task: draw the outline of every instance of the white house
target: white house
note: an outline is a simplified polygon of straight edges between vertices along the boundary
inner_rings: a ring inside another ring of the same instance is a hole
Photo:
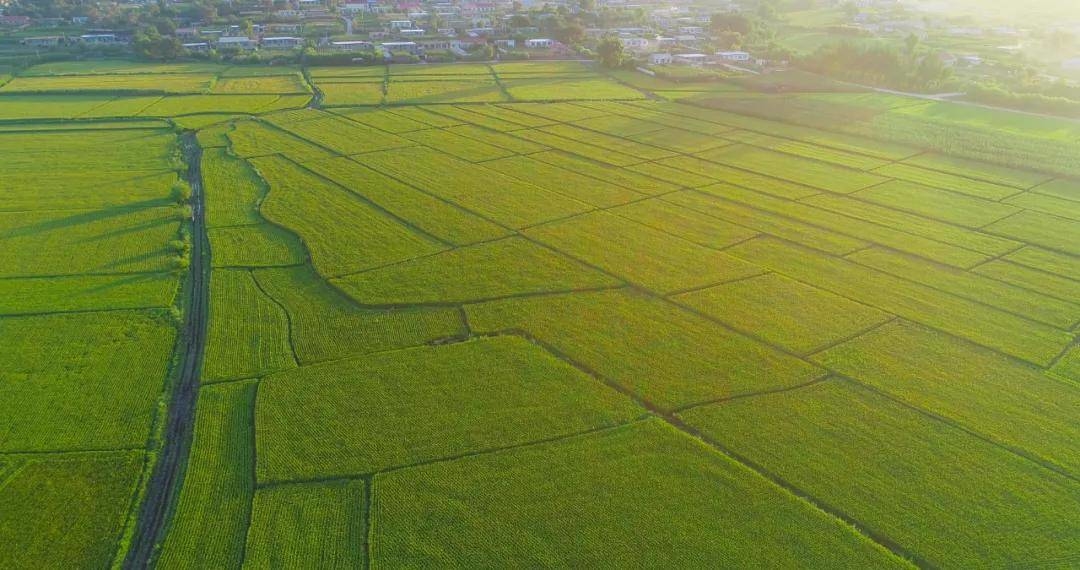
[[[399,52],[403,51],[414,54],[419,52],[420,48],[416,42],[407,41],[409,42],[384,42],[380,44],[380,47],[388,54],[392,52]]]
[[[654,53],[649,55],[649,63],[653,65],[670,65],[673,61],[673,56],[669,53]]]
[[[1080,70],[1080,57],[1072,57],[1074,58],[1067,59],[1062,62],[1061,66],[1063,70]]]
[[[399,29],[399,34],[404,37],[423,37],[426,33],[425,29],[419,28],[411,28],[407,29]]]
[[[707,56],[705,54],[697,53],[690,53],[688,54],[678,54],[673,56],[673,62],[675,62],[695,66],[700,66],[707,60]]]
[[[459,40],[450,38],[433,38],[429,39],[422,39],[415,41],[418,45],[426,50],[453,50],[459,48],[461,43]]]
[[[85,34],[80,36],[80,40],[84,43],[89,44],[109,44],[116,43],[117,39],[115,34]]]
[[[544,38],[537,38],[533,39],[525,39],[525,48],[532,49],[545,49],[553,47],[556,40]]]
[[[413,28],[412,20],[393,20],[389,22],[389,26],[392,30],[409,29]]]
[[[209,51],[211,45],[207,42],[197,42],[193,43],[186,43],[182,44],[183,48],[189,51],[196,52],[204,52]]]
[[[699,26],[683,26],[678,29],[680,34],[685,35],[690,35],[699,36],[704,33],[704,29]]]
[[[262,47],[270,49],[290,49],[303,46],[304,38],[288,36],[282,36],[280,37],[267,37],[263,38],[261,43]]]
[[[366,41],[354,40],[352,41],[335,41],[330,44],[333,49],[341,51],[366,51],[373,48],[373,43]]]
[[[37,48],[54,47],[59,45],[60,40],[60,36],[45,36],[41,37],[33,37],[25,38],[22,42],[24,45]]]
[[[243,36],[222,36],[215,41],[218,48],[233,48],[245,50],[254,50],[257,46],[257,42],[250,38]]]
[[[650,43],[648,39],[639,37],[631,37],[627,38],[621,38],[620,41],[625,49],[636,51],[641,51],[647,49]]]
[[[745,62],[751,61],[750,54],[744,51],[721,51],[714,54],[724,61]]]

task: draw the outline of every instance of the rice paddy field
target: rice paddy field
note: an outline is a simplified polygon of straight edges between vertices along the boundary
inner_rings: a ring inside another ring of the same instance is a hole
[[[208,273],[206,338],[176,486],[148,562],[160,568],[316,567],[1065,568],[1080,565],[1080,184],[1066,151],[1080,141],[1080,130],[960,108],[936,110],[889,95],[825,94],[782,96],[708,92],[676,102],[653,97],[662,85],[572,62],[330,67],[263,75],[215,65],[96,63],[42,65],[20,73],[0,94],[0,340],[0,567],[120,567],[146,528],[139,509],[169,432],[163,425],[186,340],[178,322],[189,315],[191,268]],[[186,94],[103,94],[77,86],[154,83],[163,87],[210,83]],[[814,116],[838,105],[863,112],[847,123]],[[209,257],[190,266],[190,241],[206,239]],[[935,131],[930,116],[954,121],[956,139]],[[52,81],[68,86],[44,94],[28,89]],[[197,204],[183,189],[201,183]]]

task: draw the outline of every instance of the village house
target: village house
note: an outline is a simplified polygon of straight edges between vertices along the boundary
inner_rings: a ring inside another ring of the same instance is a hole
[[[245,50],[253,50],[257,48],[257,42],[250,38],[243,36],[222,36],[216,40],[216,47],[221,48],[231,48]]]
[[[548,49],[554,47],[555,43],[555,40],[546,38],[537,38],[535,39],[526,39],[524,47],[528,49]]]
[[[278,37],[266,37],[262,39],[261,44],[262,47],[270,49],[291,49],[303,46],[304,41],[303,38],[290,36],[280,36]]]

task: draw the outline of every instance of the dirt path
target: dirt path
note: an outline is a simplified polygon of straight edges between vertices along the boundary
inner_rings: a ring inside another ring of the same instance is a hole
[[[188,296],[182,332],[183,353],[180,362],[180,373],[173,388],[163,438],[164,442],[150,478],[140,509],[134,536],[123,566],[130,569],[149,568],[156,545],[161,538],[181,484],[183,468],[192,437],[196,396],[198,391],[198,379],[204,351],[207,318],[208,272],[204,207],[200,160],[201,152],[193,133],[183,135],[182,146],[188,166],[188,177],[192,190],[192,240],[190,276],[184,292]]]

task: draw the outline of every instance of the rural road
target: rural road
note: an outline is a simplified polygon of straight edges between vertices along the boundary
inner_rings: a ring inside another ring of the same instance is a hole
[[[193,133],[185,133],[182,140],[183,152],[188,165],[188,180],[191,186],[192,234],[190,276],[184,292],[188,300],[180,340],[183,352],[180,358],[180,367],[169,403],[163,441],[141,505],[132,542],[123,565],[127,569],[141,569],[149,567],[157,543],[162,536],[175,498],[180,488],[182,468],[192,437],[199,374],[203,356],[207,323],[208,273],[204,203],[201,173],[201,151]]]

